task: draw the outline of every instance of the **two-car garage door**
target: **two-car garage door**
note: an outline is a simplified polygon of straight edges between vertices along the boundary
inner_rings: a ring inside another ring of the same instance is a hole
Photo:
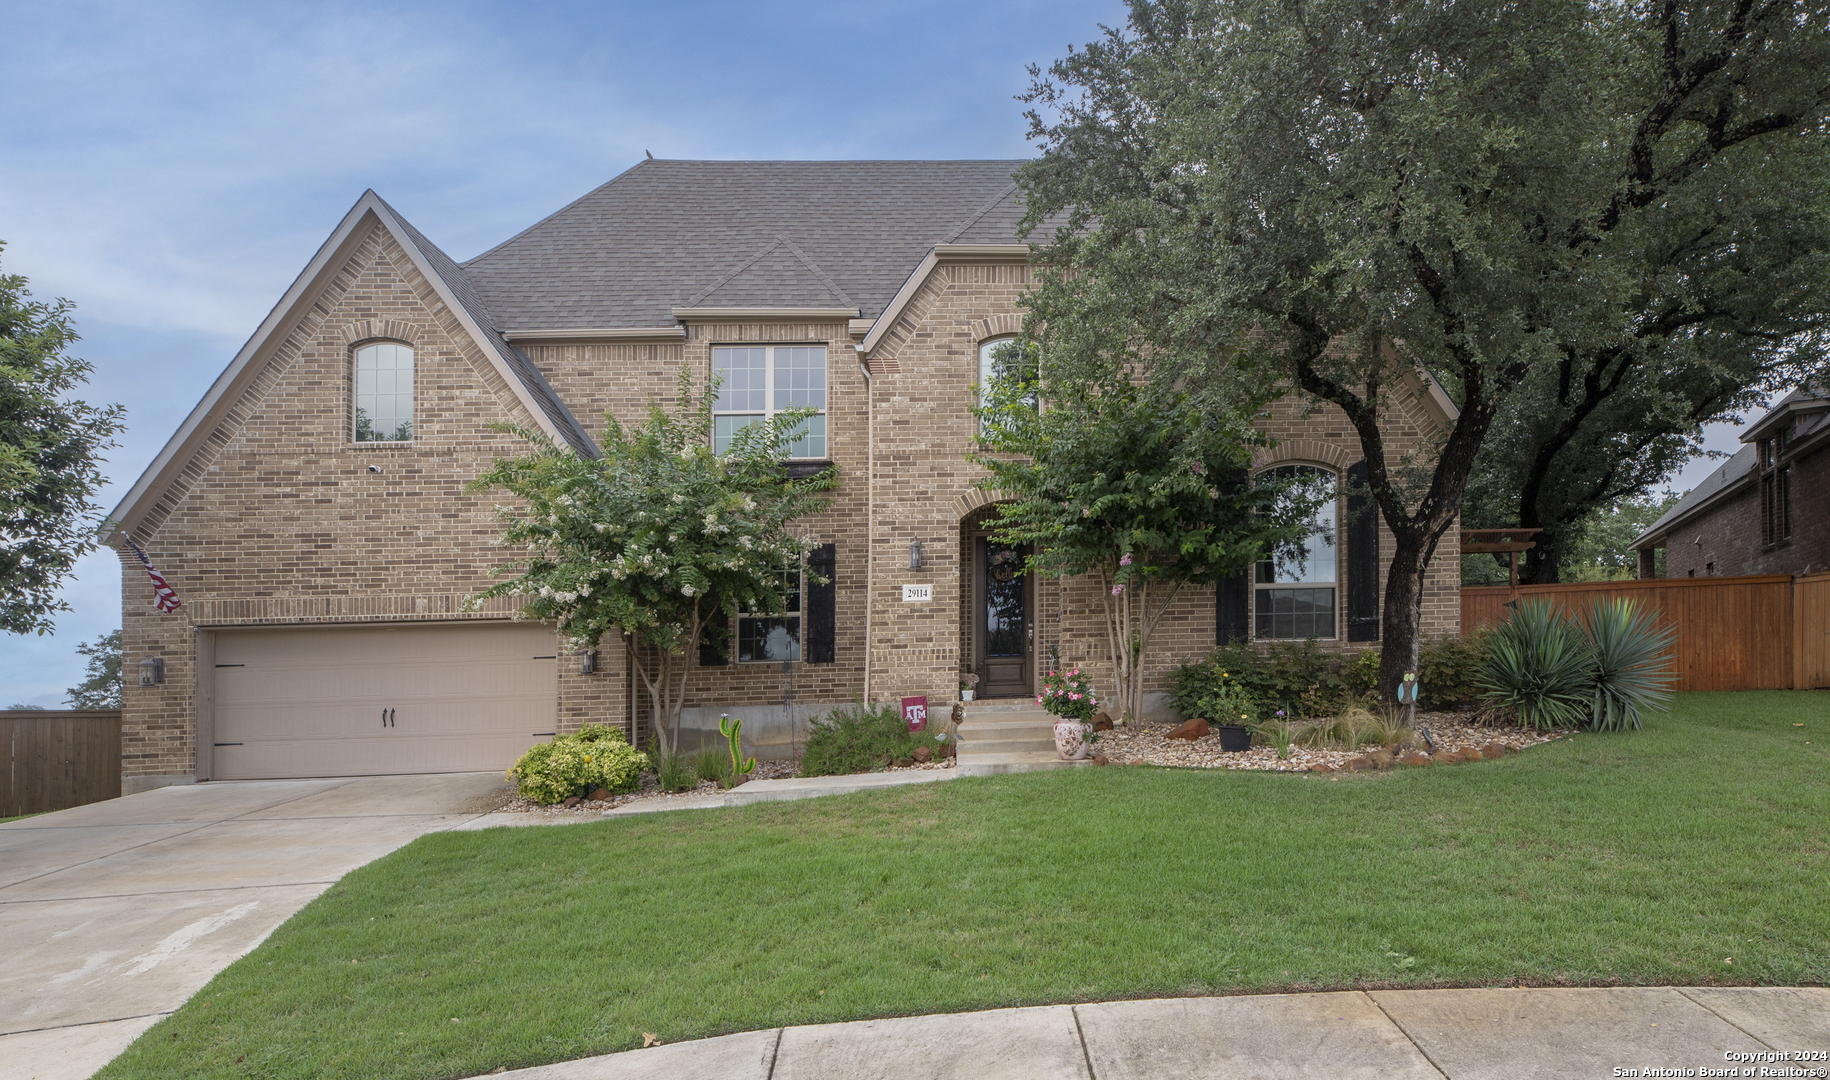
[[[213,777],[220,780],[497,770],[509,767],[528,747],[551,736],[555,728],[557,689],[555,634],[550,627],[533,623],[499,623],[484,625],[408,625],[227,631],[215,633],[212,705]]]

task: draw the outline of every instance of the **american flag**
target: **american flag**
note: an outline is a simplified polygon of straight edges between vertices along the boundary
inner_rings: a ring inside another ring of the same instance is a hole
[[[178,609],[182,604],[175,591],[153,566],[145,553],[131,537],[127,537],[127,542],[144,567],[153,585],[156,598],[155,605],[160,611],[169,613]]]

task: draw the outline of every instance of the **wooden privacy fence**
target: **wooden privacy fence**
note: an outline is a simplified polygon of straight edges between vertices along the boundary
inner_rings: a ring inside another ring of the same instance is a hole
[[[1508,601],[1542,597],[1575,615],[1594,600],[1621,597],[1634,600],[1655,614],[1659,624],[1676,628],[1673,671],[1677,690],[1811,689],[1830,686],[1830,573],[1796,577],[1788,575],[1665,579],[1519,586],[1465,587],[1460,594],[1463,632],[1504,621]]]
[[[62,809],[121,796],[121,713],[117,710],[0,710],[0,751],[5,752],[5,769],[0,774],[0,818]]]

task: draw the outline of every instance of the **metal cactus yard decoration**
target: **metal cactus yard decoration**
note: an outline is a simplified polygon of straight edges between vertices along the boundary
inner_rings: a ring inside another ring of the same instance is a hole
[[[754,758],[744,758],[741,753],[740,735],[742,720],[729,718],[728,714],[721,714],[720,719],[719,730],[728,740],[732,763],[730,785],[735,786],[740,777],[747,775],[755,769],[757,764]]]

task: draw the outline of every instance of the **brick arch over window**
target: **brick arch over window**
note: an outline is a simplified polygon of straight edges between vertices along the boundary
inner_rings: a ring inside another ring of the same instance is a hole
[[[354,320],[342,326],[330,336],[353,351],[355,347],[377,341],[393,341],[420,350],[425,332],[423,328],[415,324],[401,320],[385,319]]]
[[[1314,439],[1290,439],[1254,452],[1251,468],[1255,472],[1277,465],[1290,464],[1311,464],[1325,467],[1343,475],[1359,458],[1338,444]]]
[[[962,521],[972,514],[996,502],[1009,501],[1007,497],[996,491],[975,488],[953,499],[950,509],[953,517],[957,521]]]
[[[1021,331],[1024,316],[1017,314],[1000,314],[988,318],[973,321],[969,326],[974,341],[981,344],[989,339],[1014,335]]]

